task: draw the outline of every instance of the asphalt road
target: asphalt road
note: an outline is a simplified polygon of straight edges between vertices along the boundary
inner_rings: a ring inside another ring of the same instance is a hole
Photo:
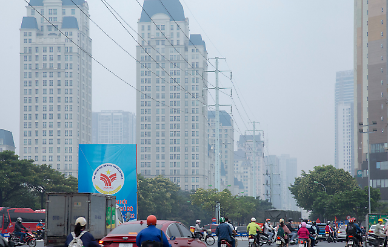
[[[326,241],[319,241],[316,247],[345,247],[346,243],[344,242],[329,243]],[[247,238],[243,239],[238,238],[238,247],[248,247],[248,243]],[[276,244],[272,244],[270,245],[263,245],[263,247],[276,247]],[[298,245],[289,245],[289,247],[298,247]],[[217,242],[212,246],[213,247],[217,247]]]

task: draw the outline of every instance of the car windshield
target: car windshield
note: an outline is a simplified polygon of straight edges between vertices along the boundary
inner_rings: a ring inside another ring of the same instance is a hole
[[[341,229],[345,229],[346,227],[346,225],[343,225],[339,228]]]
[[[118,226],[109,233],[112,234],[124,234],[139,233],[139,232],[147,227],[147,224],[143,224],[137,223],[139,224],[123,224]],[[161,229],[162,225],[158,224],[157,226],[156,224],[156,228]]]

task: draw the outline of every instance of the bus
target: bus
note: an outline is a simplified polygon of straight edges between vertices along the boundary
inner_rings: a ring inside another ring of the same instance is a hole
[[[0,235],[4,237],[9,237],[9,233],[13,232],[18,217],[21,217],[23,221],[22,222],[25,227],[30,231],[36,231],[36,227],[40,220],[45,221],[45,210],[33,210],[30,208],[18,208],[0,207]]]

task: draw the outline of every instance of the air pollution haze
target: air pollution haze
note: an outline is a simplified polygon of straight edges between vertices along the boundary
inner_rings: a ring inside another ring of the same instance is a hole
[[[275,155],[288,154],[298,159],[298,174],[303,170],[311,170],[315,165],[334,164],[334,87],[337,71],[353,69],[353,20],[354,2],[350,0],[341,1],[335,0],[316,1],[306,0],[246,0],[242,1],[228,0],[181,0],[187,18],[189,18],[191,34],[201,34],[206,43],[208,58],[223,57],[226,61],[220,61],[220,70],[233,71],[233,82],[238,91],[233,91],[233,98],[238,108],[233,105],[233,115],[236,120],[234,141],[237,141],[240,134],[252,129],[252,121],[261,122],[255,127],[265,132],[265,155]],[[22,18],[26,15],[26,1],[22,0],[2,1],[3,12],[0,16],[0,29],[4,36],[0,40],[0,66],[2,70],[0,108],[0,128],[12,131],[17,149],[19,155],[20,67],[20,27]],[[136,112],[136,91],[93,61],[92,85],[93,111],[110,110],[121,110]],[[90,27],[90,35],[93,41],[93,57],[129,84],[136,87],[136,62],[91,22]],[[137,34],[131,29],[127,32],[113,16],[101,1],[89,1],[90,16],[101,28],[134,57],[136,57],[136,43],[131,34],[137,39]],[[109,4],[118,12],[133,29],[137,31],[143,0],[108,0]],[[230,72],[225,72],[225,76],[220,76],[220,87],[234,87],[228,77]],[[222,95],[219,103],[227,105],[233,104],[229,97]],[[214,84],[214,73],[209,73],[209,81]],[[230,107],[223,107],[222,110],[230,111]],[[211,96],[208,104],[213,104]],[[209,70],[215,69],[209,64]],[[228,95],[231,90],[224,90]]]

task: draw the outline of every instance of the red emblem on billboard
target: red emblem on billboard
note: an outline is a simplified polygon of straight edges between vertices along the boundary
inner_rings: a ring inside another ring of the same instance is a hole
[[[113,186],[111,185],[112,183],[112,182],[116,180],[116,173],[113,174],[108,177],[108,176],[102,173],[100,175],[100,180],[104,182],[105,186]]]

